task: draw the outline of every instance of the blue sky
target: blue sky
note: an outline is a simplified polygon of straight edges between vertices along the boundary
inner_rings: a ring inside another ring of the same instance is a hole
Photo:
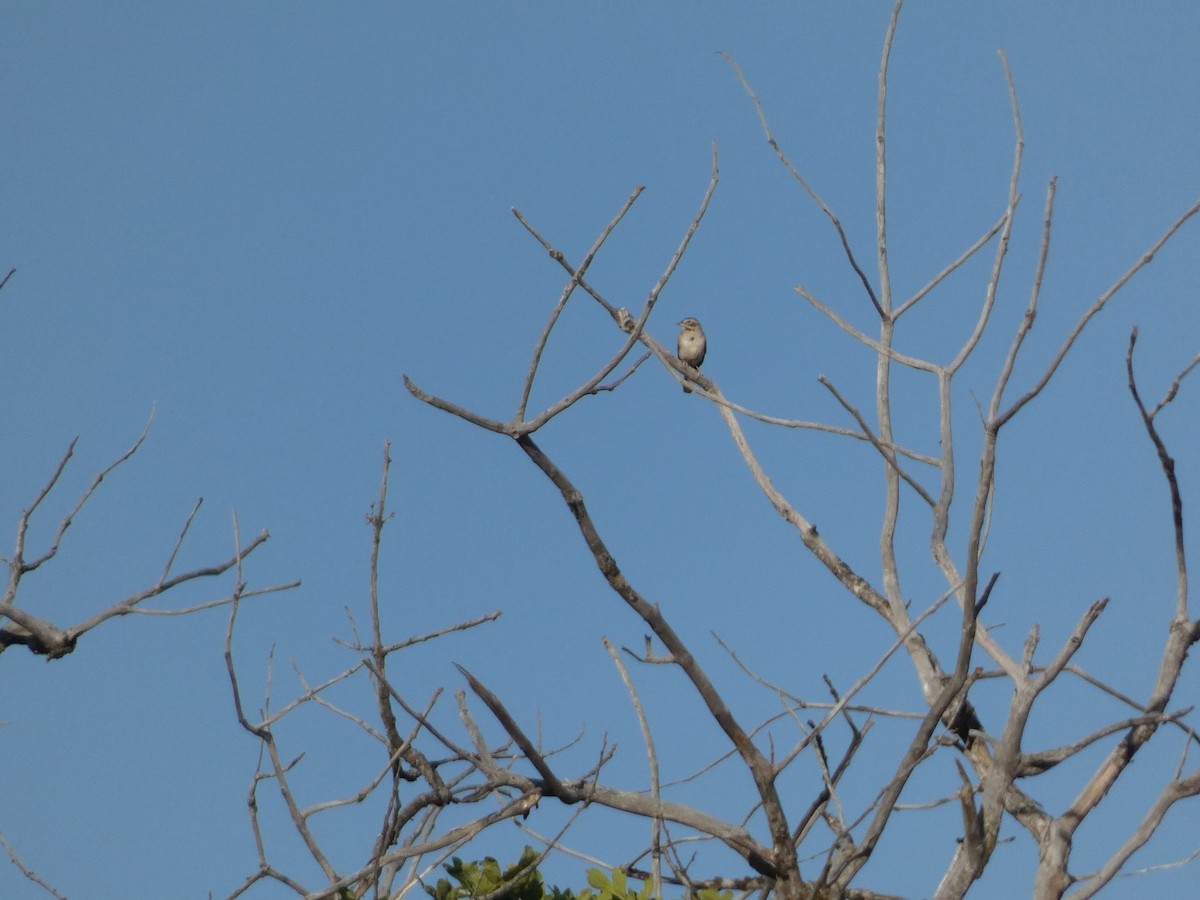
[[[874,361],[794,294],[800,282],[865,329],[873,317],[827,223],[774,159],[747,98],[719,51],[733,55],[757,90],[785,151],[843,220],[861,260],[873,259],[875,89],[889,4],[48,4],[8,3],[2,31],[4,270],[19,270],[0,294],[5,333],[0,521],[12,529],[77,434],[77,458],[30,536],[43,543],[93,474],[129,447],[156,410],[143,452],[112,477],[70,530],[59,558],[24,584],[21,605],[66,626],[154,582],[195,499],[206,501],[180,564],[197,566],[231,554],[234,509],[243,534],[273,534],[247,567],[252,588],[302,578],[304,587],[245,609],[236,651],[248,690],[260,694],[274,646],[276,705],[296,692],[292,661],[315,683],[348,665],[346,607],[365,623],[369,533],[362,519],[377,492],[383,441],[393,440],[393,510],[384,563],[385,625],[396,640],[500,608],[499,623],[412,654],[398,668],[415,696],[462,684],[451,662],[465,663],[553,743],[587,730],[574,766],[586,771],[605,734],[622,744],[613,779],[634,788],[646,782],[636,723],[600,639],[637,647],[644,629],[603,584],[557,495],[514,446],[414,401],[401,378],[488,416],[511,416],[534,344],[565,277],[508,212],[514,206],[575,261],[639,183],[647,189],[591,270],[590,280],[620,305],[640,306],[700,204],[717,142],[722,179],[701,231],[661,299],[649,331],[668,342],[683,315],[701,318],[711,341],[705,370],[730,397],[770,414],[850,425],[817,375],[869,410]],[[1002,214],[1012,158],[1012,124],[997,48],[1006,49],[1018,87],[1027,143],[1021,209],[993,333],[962,378],[961,472],[974,473],[971,396],[985,397],[1029,293],[1047,179],[1059,176],[1056,225],[1041,314],[1013,390],[1030,385],[1080,314],[1198,197],[1200,10],[1184,4],[924,4],[905,9],[893,54],[890,101],[891,257],[897,296],[912,294]],[[236,724],[223,662],[224,613],[109,622],[52,666],[17,649],[6,653],[2,741],[10,771],[0,829],[28,865],[70,897],[224,897],[256,866],[244,805],[258,747]],[[1124,387],[1124,344],[1136,323],[1144,392],[1155,398],[1200,347],[1194,222],[1094,323],[1048,393],[1005,433],[989,559],[1004,575],[986,617],[1014,654],[1036,622],[1051,653],[1094,599],[1113,598],[1081,662],[1136,697],[1152,683],[1174,595],[1165,486]],[[848,686],[889,646],[885,627],[848,600],[762,500],[714,411],[650,365],[617,392],[584,401],[538,437],[583,491],[623,570],[672,619],[749,722],[774,709],[771,697],[739,675],[711,638],[716,631],[762,674],[803,697],[823,698],[822,673]],[[824,435],[746,428],[776,482],[866,578],[878,576],[879,466],[868,450]],[[603,313],[581,295],[573,300],[544,361],[531,408],[554,403],[620,346]],[[315,715],[287,734],[310,802],[352,792],[375,764],[369,747]],[[676,776],[712,757],[720,740],[673,672],[636,672],[662,735],[687,734],[663,753]],[[946,359],[974,321],[991,253],[910,317],[902,346]],[[1095,866],[1145,808],[1136,788],[1159,784],[1181,748],[1164,740],[1077,841],[1077,871]],[[863,886],[922,897],[954,850],[902,828]],[[1080,736],[1106,705],[1066,684],[1030,730],[1047,747]],[[905,592],[921,608],[945,590],[927,560],[928,526],[910,504]],[[899,375],[901,439],[933,453],[932,385]],[[1162,421],[1188,490],[1200,428],[1194,383]],[[615,864],[645,837],[640,827],[600,816],[575,843]],[[1171,862],[1195,851],[1196,808],[1179,809],[1137,865]],[[999,898],[1028,883],[1029,847],[1013,844],[978,893]],[[914,708],[920,700],[908,661],[896,660],[870,695],[875,703]],[[883,722],[857,781],[868,803],[895,727]],[[956,785],[948,756],[904,799],[933,800]],[[272,821],[278,862],[312,879],[282,821]],[[930,623],[930,642],[948,658],[957,630],[953,614]],[[43,896],[14,869],[0,865],[0,895]],[[362,843],[350,816],[327,836],[355,861]],[[1065,803],[1100,758],[1091,755],[1046,803]],[[525,838],[507,828],[480,848],[514,858]],[[728,782],[701,787],[700,802],[731,810]],[[1159,876],[1156,891],[1194,882],[1194,867]],[[177,605],[220,596],[229,580],[172,600]],[[986,686],[994,722],[1008,705],[1005,688]],[[886,864],[921,852],[936,862],[918,871]],[[555,863],[559,879],[582,885],[577,867]]]

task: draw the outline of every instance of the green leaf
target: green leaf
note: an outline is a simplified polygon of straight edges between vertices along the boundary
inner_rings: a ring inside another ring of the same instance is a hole
[[[613,870],[612,876],[613,892],[614,896],[623,900],[629,897],[627,878],[626,874],[620,870]]]
[[[590,869],[587,874],[587,881],[590,886],[603,893],[607,892],[612,893],[612,885],[605,873],[598,869]]]
[[[479,894],[486,894],[495,891],[502,885],[503,879],[499,864],[495,858],[487,857],[483,862],[481,874],[477,884]]]

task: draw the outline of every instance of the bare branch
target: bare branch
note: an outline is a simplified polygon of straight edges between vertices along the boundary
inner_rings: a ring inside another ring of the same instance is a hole
[[[919,371],[936,372],[938,367],[933,363],[899,353],[889,345],[871,338],[853,326],[801,285],[797,285],[794,290],[847,333],[886,358]]]
[[[1187,365],[1175,379],[1165,395],[1150,414],[1152,418],[1158,414],[1165,407],[1175,399],[1181,386],[1183,380],[1200,365],[1200,353]]]
[[[160,583],[166,581],[170,574],[172,567],[195,518],[199,511],[203,503],[203,498],[199,498],[196,504],[188,516],[182,529],[179,537],[169,557],[162,574],[159,579]]]
[[[524,216],[518,209],[512,208],[513,214],[527,231],[570,276],[574,277],[577,271],[566,259],[565,255],[551,244]],[[580,276],[578,284],[594,299],[616,320],[617,314],[617,307],[606,299],[585,279]]]
[[[651,796],[656,802],[661,802],[661,790],[659,765],[653,735],[646,714],[629,673],[611,641],[605,638],[604,644],[607,651],[614,662],[630,696],[637,716],[646,747],[651,783]],[[652,896],[662,897],[661,844],[662,822],[660,817],[654,817],[651,824],[652,858]]]
[[[947,367],[952,373],[960,369],[973,352],[987,327],[994,305],[1004,263],[1006,259],[1017,205],[1020,199],[1019,183],[1024,147],[1024,138],[1015,86],[1007,58],[1001,50],[999,54],[1003,66],[1009,91],[1015,133],[1014,146],[1014,155],[1006,214],[995,256],[992,274],[989,279],[982,308],[975,329],[955,358]]]
[[[613,392],[618,388],[636,372],[641,366],[653,356],[652,352],[647,352],[638,359],[625,374],[619,377],[616,381],[605,384],[599,385],[590,393],[595,394],[603,392]]]
[[[699,209],[691,221],[685,235],[663,274],[651,291],[641,313],[633,327],[627,329],[629,335],[617,353],[592,377],[531,420],[524,420],[523,413],[509,423],[503,423],[480,416],[462,407],[422,391],[405,375],[404,382],[409,391],[420,400],[491,431],[516,437],[533,433],[584,396],[595,393],[598,387],[624,359],[637,341],[643,337],[642,331],[657,301],[658,297],[677,267],[699,226],[706,212],[719,180],[717,147],[713,144],[712,175]],[[618,321],[618,310],[590,288],[579,273],[567,263],[562,253],[556,250],[514,209],[514,214],[528,230],[572,276],[572,283],[583,287]]]
[[[626,580],[592,522],[581,493],[528,436],[522,436],[517,443],[560,491],[600,569],[610,586],[650,627],[688,678],[715,720],[742,758],[754,781],[760,796],[777,851],[789,844],[789,831],[781,802],[775,786],[773,766],[753,743],[705,672],[656,606],[647,602]],[[747,857],[753,866],[764,865],[775,875],[775,868],[764,861]],[[788,864],[788,859],[780,859],[780,864]]]
[[[945,268],[908,300],[899,306],[892,315],[893,320],[898,320],[917,303],[928,295],[950,275],[963,265],[990,241],[1001,229],[1009,219],[1009,213],[1006,209],[1005,214],[981,237],[959,257]]]
[[[147,437],[154,418],[153,409],[145,427],[133,446],[121,456],[98,474],[73,508],[61,522],[50,547],[42,556],[31,562],[21,564],[17,580],[24,574],[34,571],[57,554],[61,541],[67,530],[106,477],[137,453]],[[75,447],[77,437],[70,446],[54,475],[30,508],[22,517],[19,527],[18,550],[14,557],[13,566],[23,557],[25,531],[28,525],[29,517],[51,490],[62,473]],[[10,574],[10,591],[15,592],[15,585]]]
[[[838,390],[824,375],[818,377],[819,382],[831,392],[846,411],[850,413],[862,430],[862,432],[884,459],[895,471],[931,508],[936,506],[934,499],[899,465],[889,447],[885,447],[873,434],[861,413],[844,399]]]
[[[1041,378],[1006,411],[997,417],[993,417],[993,428],[1002,427],[1028,403],[1039,395],[1053,377],[1080,335],[1093,318],[1106,307],[1110,300],[1143,269],[1151,263],[1155,256],[1188,221],[1200,211],[1200,200],[1182,214],[1167,230],[1111,287],[1104,291],[1079,320]]]
[[[1069,759],[1108,736],[1145,724],[1163,724],[1176,721],[1192,710],[1188,709],[1171,715],[1159,714],[1149,714],[1137,716],[1118,721],[1106,726],[1067,746],[1023,755],[1017,777],[1027,777],[1045,772],[1062,762]]]
[[[577,802],[584,798],[580,795],[568,791],[558,779],[541,754],[512,717],[496,695],[492,692],[464,667],[456,664],[456,667],[467,680],[473,692],[482,700],[516,744],[524,756],[534,767],[547,785],[547,792],[554,796],[563,798],[565,802]]]
[[[385,655],[389,654],[454,633],[462,632],[499,619],[503,615],[503,611],[498,610],[493,612],[431,632],[386,645],[382,648]]]
[[[517,422],[524,419],[530,395],[541,357],[549,339],[552,330],[574,290],[580,283],[595,257],[605,242],[644,190],[644,186],[638,185],[617,214],[599,236],[578,268],[572,275],[549,319],[545,328],[536,345],[515,418]],[[557,258],[562,261],[561,253]]]
[[[1109,860],[1102,869],[1082,882],[1072,896],[1081,900],[1095,896],[1101,889],[1108,885],[1134,853],[1148,842],[1158,829],[1169,810],[1180,800],[1200,795],[1200,773],[1194,773],[1186,778],[1172,781],[1164,789],[1154,803],[1135,832]]]
[[[1010,379],[1018,355],[1027,336],[1033,327],[1036,317],[1039,299],[1049,253],[1057,179],[1053,177],[1048,183],[1043,221],[1043,230],[1038,263],[1027,308],[1020,325],[1008,352],[991,401],[988,416],[993,420],[997,417],[1002,397]]]
[[[423,402],[463,419],[486,430],[502,434],[508,434],[512,429],[511,425],[507,424],[478,415],[458,405],[422,391],[406,374],[403,379],[406,387],[412,395]]]
[[[882,320],[894,322],[890,270],[887,253],[887,215],[886,210],[887,188],[886,122],[887,102],[887,79],[890,57],[903,0],[896,0],[885,36],[878,76],[877,107],[877,121],[875,134],[876,156],[876,202],[877,262],[880,280],[880,298],[876,305]]]
[[[82,623],[70,629],[70,633],[76,637],[81,636],[109,619],[136,612],[139,605],[147,600],[161,595],[182,584],[199,579],[216,577],[236,568],[240,576],[241,562],[269,539],[269,532],[264,530],[248,544],[237,551],[234,556],[222,563],[197,569],[160,581],[154,585],[115,604]],[[291,589],[300,586],[300,581],[254,592],[258,595]],[[224,600],[196,608],[209,608],[231,602],[231,600]],[[239,599],[244,599],[247,595],[242,585],[238,593]]]
[[[13,556],[9,563],[9,577],[3,602],[10,604],[15,598],[20,581],[24,574],[32,570],[24,561],[27,528],[32,515],[54,488],[74,453],[79,437],[72,440],[51,477],[35,499],[31,506],[24,511],[18,523],[16,546]],[[65,526],[60,526],[59,537],[65,530]],[[56,542],[52,549],[57,546]]]
[[[887,601],[864,579],[860,576],[831,549],[810,522],[796,510],[775,486],[758,461],[736,419],[725,407],[721,406],[720,410],[722,417],[746,463],[759,486],[778,513],[796,529],[805,545],[854,596],[882,614],[887,608]]]
[[[762,105],[739,66],[730,54],[723,52],[721,55],[734,71],[756,110],[770,146],[785,167],[811,198],[822,210],[836,230],[844,251],[850,264],[859,278],[872,303],[880,317],[884,317],[884,312],[866,274],[856,260],[841,222],[784,154],[772,133]]]
[[[1139,394],[1134,373],[1133,356],[1139,330],[1135,327],[1131,333],[1126,360],[1129,390],[1140,413],[1144,426],[1157,454],[1170,492],[1176,563],[1177,589],[1175,622],[1181,626],[1188,621],[1188,579],[1183,516],[1183,502],[1175,471],[1175,460],[1168,452],[1155,424],[1155,416],[1174,398],[1183,379],[1196,365],[1196,360],[1176,378],[1164,399],[1157,405],[1153,412],[1147,410]]]
[[[573,405],[584,396],[592,393],[624,359],[638,340],[642,338],[642,332],[657,302],[659,296],[678,266],[706,213],[719,181],[718,149],[714,142],[712,150],[712,164],[711,177],[697,213],[693,217],[680,244],[660,279],[651,290],[633,328],[628,330],[628,338],[612,359],[584,384],[577,388],[518,429],[508,431],[515,438],[518,430],[520,434],[532,434],[560,413]],[[574,277],[575,273],[559,253],[557,259]],[[617,319],[616,312],[606,303],[602,303],[611,314]]]
[[[0,844],[8,855],[11,862],[26,878],[36,884],[58,900],[68,900],[65,896],[57,891],[47,882],[39,876],[31,869],[25,865],[5,838],[0,833]],[[1,289],[15,269],[13,269],[0,285]]]
[[[712,146],[712,162],[710,181],[699,210],[693,218],[681,242],[663,274],[652,289],[647,300],[647,310],[642,319],[647,315],[678,266],[705,215],[719,180],[718,149],[715,140]]]

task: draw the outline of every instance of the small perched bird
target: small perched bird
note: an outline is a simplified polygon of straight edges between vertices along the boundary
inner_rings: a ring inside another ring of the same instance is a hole
[[[678,323],[681,328],[677,346],[677,356],[683,363],[699,369],[705,358],[707,346],[705,334],[698,319],[688,317]],[[691,393],[690,389],[685,385],[683,389],[685,393]]]

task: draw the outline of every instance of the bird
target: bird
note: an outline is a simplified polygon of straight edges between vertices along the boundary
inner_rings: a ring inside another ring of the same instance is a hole
[[[677,323],[681,328],[677,346],[677,353],[679,360],[689,366],[699,369],[705,358],[707,347],[706,337],[700,323],[697,319],[689,317]],[[691,389],[685,385],[683,389],[685,393],[691,393]]]

